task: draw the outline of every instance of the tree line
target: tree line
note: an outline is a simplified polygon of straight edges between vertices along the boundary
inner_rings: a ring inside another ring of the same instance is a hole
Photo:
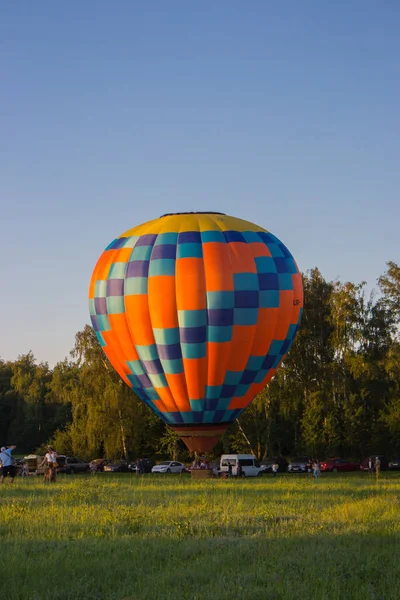
[[[386,271],[378,280],[378,293],[367,294],[365,283],[327,281],[316,267],[303,275],[305,305],[302,323],[290,352],[274,378],[226,433],[214,451],[215,456],[228,451],[252,451],[261,459],[267,455],[308,453],[321,458],[338,455],[359,459],[372,452],[394,457],[400,455],[400,266],[388,261]],[[0,439],[3,444],[17,443],[20,453],[41,450],[48,441],[61,453],[88,458],[102,457],[134,459],[138,457],[170,457],[188,460],[189,456],[184,446],[159,418],[120,380],[101,349],[92,328],[88,325],[76,334],[75,345],[69,357],[51,369],[46,362],[38,363],[31,351],[14,361],[0,360]]]

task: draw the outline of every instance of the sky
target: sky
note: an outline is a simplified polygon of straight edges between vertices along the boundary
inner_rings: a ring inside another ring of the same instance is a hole
[[[391,259],[399,263],[400,181],[400,3],[396,0],[350,0],[345,3],[311,1],[223,0],[193,3],[181,0],[141,2],[137,0],[66,2],[20,0],[0,5],[0,358],[12,360],[31,349],[39,361],[48,361],[51,366],[64,359],[73,347],[75,334],[89,322],[87,289],[96,260],[109,242],[129,228],[168,212],[216,210],[252,221],[273,232],[288,246],[303,272],[317,266],[327,280],[367,281],[371,290]]]

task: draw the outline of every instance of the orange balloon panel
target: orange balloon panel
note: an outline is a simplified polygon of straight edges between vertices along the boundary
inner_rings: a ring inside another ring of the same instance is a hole
[[[99,258],[90,283],[89,296],[91,320],[99,341],[110,360],[125,382],[167,423],[178,431],[191,449],[208,449],[228,425],[234,421],[273,375],[290,348],[301,319],[303,303],[302,279],[295,261],[285,245],[269,232],[249,222],[218,213],[184,213],[165,216],[130,230],[113,241]]]

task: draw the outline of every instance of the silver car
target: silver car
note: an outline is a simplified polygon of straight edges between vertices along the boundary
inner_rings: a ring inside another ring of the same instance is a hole
[[[288,468],[288,472],[291,473],[303,473],[307,472],[307,464],[309,464],[311,460],[309,457],[298,457],[289,463]]]
[[[167,474],[172,473],[183,473],[187,471],[185,465],[177,461],[164,461],[159,464],[154,466],[152,469],[151,473],[163,473]]]

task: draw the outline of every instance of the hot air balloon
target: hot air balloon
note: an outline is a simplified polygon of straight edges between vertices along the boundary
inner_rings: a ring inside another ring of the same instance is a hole
[[[99,258],[92,275],[89,294],[91,320],[99,342],[108,358],[121,377],[147,405],[177,433],[192,452],[209,452],[232,423],[271,379],[290,348],[300,322],[303,303],[302,279],[295,261],[285,245],[271,233],[252,223],[219,212],[167,214],[129,230],[112,241]]]

